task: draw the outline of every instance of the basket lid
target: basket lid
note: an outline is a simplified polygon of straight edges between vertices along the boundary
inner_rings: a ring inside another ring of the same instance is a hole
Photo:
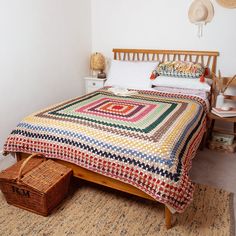
[[[24,159],[18,162],[6,169],[1,172],[0,173],[0,181],[7,181],[14,182],[17,180],[19,173],[20,168],[22,164],[24,161]],[[43,158],[32,158],[27,164],[23,171],[23,175],[25,175],[26,174],[39,165],[43,162]]]
[[[72,169],[69,168],[63,165],[51,160],[47,160],[39,165],[31,171],[26,174],[25,175],[21,180],[22,183],[38,191],[45,193],[54,185],[67,175],[72,173]]]

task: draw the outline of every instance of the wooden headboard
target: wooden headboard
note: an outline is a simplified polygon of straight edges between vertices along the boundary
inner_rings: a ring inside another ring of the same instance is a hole
[[[137,49],[113,49],[114,57],[115,60],[141,61],[159,61],[161,62],[170,60],[173,61],[177,60],[182,61],[198,62],[205,66],[206,67],[210,68],[212,72],[216,73],[217,57],[219,56],[219,52],[213,51],[196,51],[174,50],[159,50]]]

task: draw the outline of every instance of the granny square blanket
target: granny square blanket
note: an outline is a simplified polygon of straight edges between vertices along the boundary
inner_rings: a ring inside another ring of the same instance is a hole
[[[205,130],[207,105],[204,100],[196,96],[169,93],[163,92],[138,90],[136,95],[125,97],[115,96],[107,87],[92,93],[58,104],[26,117],[10,134],[4,146],[4,152],[41,153],[47,157],[61,159],[73,163],[90,170],[135,186],[151,196],[160,202],[165,204],[175,211],[182,213],[191,201],[193,196],[194,184],[190,181],[188,173],[191,166],[191,160],[195,154]]]

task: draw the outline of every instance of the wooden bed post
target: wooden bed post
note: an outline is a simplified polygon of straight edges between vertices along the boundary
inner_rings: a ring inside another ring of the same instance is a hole
[[[167,229],[170,229],[171,227],[171,213],[167,206],[165,204],[165,224]]]

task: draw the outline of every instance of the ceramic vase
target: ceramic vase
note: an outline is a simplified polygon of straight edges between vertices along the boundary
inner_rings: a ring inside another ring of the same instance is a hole
[[[224,104],[224,97],[223,93],[219,93],[217,96],[216,101],[216,108],[222,108]]]

